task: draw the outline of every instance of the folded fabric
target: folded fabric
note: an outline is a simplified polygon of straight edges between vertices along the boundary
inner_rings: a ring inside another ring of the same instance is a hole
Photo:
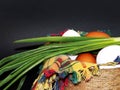
[[[70,58],[66,55],[61,55],[53,57],[48,60],[47,59],[43,67],[41,72],[40,72],[38,77],[34,82],[32,88],[32,90],[64,90],[67,85],[68,85],[70,81],[74,84],[78,84],[79,83],[83,80],[87,81],[91,79],[90,78],[94,75],[98,75],[99,69],[98,65],[91,63],[84,62],[80,62],[75,60],[70,60]]]

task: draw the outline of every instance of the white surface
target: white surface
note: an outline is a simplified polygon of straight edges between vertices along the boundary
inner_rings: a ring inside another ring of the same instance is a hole
[[[80,37],[80,34],[74,30],[73,29],[69,29],[61,36],[65,37],[69,36],[73,36]]]
[[[118,57],[116,56],[120,56],[120,46],[118,45],[111,45],[109,46],[108,46],[100,50],[97,56],[96,60],[97,64],[104,64],[110,62],[114,62],[114,60]]]
[[[69,55],[69,56],[71,60],[75,60],[77,57],[77,55]]]

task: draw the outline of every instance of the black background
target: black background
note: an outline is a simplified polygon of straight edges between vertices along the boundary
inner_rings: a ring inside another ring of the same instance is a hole
[[[118,36],[120,35],[119,31],[120,27],[120,5],[119,0],[31,0],[33,1],[27,0],[29,1],[23,0],[3,0],[1,1],[0,2],[0,42],[1,40],[0,47],[0,58],[2,58],[6,56],[11,55],[19,51],[15,49],[21,47],[25,45],[21,45],[15,44],[12,42],[15,40],[26,38],[36,37],[41,36],[45,36],[51,33],[57,33],[64,30],[68,28],[71,29],[86,31],[91,31],[94,29],[98,29],[111,30],[112,35],[114,36]]]

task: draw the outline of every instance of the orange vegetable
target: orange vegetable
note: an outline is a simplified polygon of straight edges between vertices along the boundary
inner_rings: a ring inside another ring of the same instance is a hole
[[[89,32],[84,36],[89,37],[96,37],[101,38],[102,37],[106,38],[110,37],[110,35],[104,32],[100,31],[92,31],[90,32]]]
[[[96,63],[96,59],[94,55],[90,53],[86,52],[87,53],[82,53],[77,56],[76,60],[81,62],[85,62]]]

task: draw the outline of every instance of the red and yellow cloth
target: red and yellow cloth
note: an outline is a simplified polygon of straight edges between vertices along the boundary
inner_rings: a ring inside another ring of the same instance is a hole
[[[77,84],[81,82],[83,80],[87,81],[94,75],[98,75],[99,71],[99,69],[97,65],[92,63],[83,62],[75,61],[77,60],[72,60],[66,55],[61,55],[53,57],[48,60],[47,59],[43,67],[41,72],[40,72],[38,77],[37,78],[34,82],[32,88],[32,90],[64,90],[67,86],[69,82],[72,82],[73,84]]]

